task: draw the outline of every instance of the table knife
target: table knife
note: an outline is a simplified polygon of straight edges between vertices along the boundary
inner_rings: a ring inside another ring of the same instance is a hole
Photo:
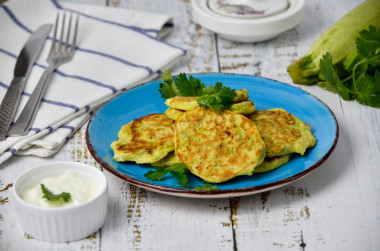
[[[14,71],[14,77],[10,84],[6,93],[1,103],[0,108],[0,141],[5,140],[9,127],[15,115],[16,110],[21,97],[21,94],[25,86],[28,77],[34,64],[36,61],[52,28],[53,24],[45,24],[36,30],[28,39],[24,45],[17,59]]]

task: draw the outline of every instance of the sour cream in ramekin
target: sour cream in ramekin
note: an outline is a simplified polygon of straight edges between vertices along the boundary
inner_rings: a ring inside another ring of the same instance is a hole
[[[78,205],[85,202],[89,201],[94,198],[100,193],[100,189],[98,184],[92,180],[71,172],[65,172],[67,173],[41,178],[43,179],[20,192],[20,197],[27,202],[33,204],[37,206],[48,208],[59,207],[68,207]],[[61,194],[62,192],[69,193],[71,197],[70,200],[66,202],[61,199],[57,201],[50,201],[44,197],[42,190],[41,185],[42,184],[54,194]]]
[[[74,162],[50,162],[30,169],[20,175],[15,181],[13,187],[13,203],[21,226],[24,232],[39,240],[50,242],[65,242],[77,240],[84,238],[96,232],[104,223],[107,215],[108,193],[108,185],[107,180],[103,172],[97,168],[86,164]],[[64,192],[69,193],[71,197],[69,202],[60,201],[56,202],[47,201],[42,195],[41,183],[54,195]]]

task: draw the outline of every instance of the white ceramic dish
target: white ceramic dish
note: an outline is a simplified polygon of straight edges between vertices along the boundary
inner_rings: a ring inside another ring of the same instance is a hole
[[[211,10],[222,15],[230,17],[245,18],[261,18],[274,15],[285,11],[288,7],[288,0],[209,0],[208,5]]]
[[[210,9],[208,0],[192,0],[193,16],[195,22],[227,39],[240,42],[258,42],[271,39],[277,36],[283,32],[292,28],[299,24],[303,18],[305,6],[305,0],[289,0],[287,9],[277,14],[260,18],[238,18],[238,17],[222,15]]]
[[[107,211],[108,195],[108,187],[107,180],[104,174],[98,169],[89,165],[75,162],[51,162],[28,170],[20,175],[16,180],[13,187],[13,196],[15,208],[21,225],[24,231],[35,239],[48,242],[65,242],[77,240],[84,238],[96,232],[104,223]],[[20,196],[21,192],[31,186],[40,182],[42,178],[52,176],[61,175],[68,172],[74,174],[94,183],[100,188],[100,193],[93,199],[75,206],[59,208],[44,208],[29,203],[23,200]]]

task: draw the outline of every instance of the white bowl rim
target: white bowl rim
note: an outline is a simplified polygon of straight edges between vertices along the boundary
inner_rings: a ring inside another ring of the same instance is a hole
[[[286,19],[290,18],[300,12],[305,6],[305,0],[289,0],[289,7],[285,11],[272,16],[267,16],[269,17],[247,19],[232,17],[223,16],[210,10],[207,5],[207,0],[192,0],[193,4],[193,7],[197,12],[207,16],[211,20],[222,23],[228,23],[237,25],[262,25],[269,24],[286,20]],[[207,8],[203,8],[205,4]]]
[[[43,164],[37,165],[29,169],[24,171],[19,175],[15,178],[14,186],[12,190],[13,196],[22,206],[27,207],[33,210],[37,210],[44,211],[47,213],[52,213],[65,211],[69,212],[70,211],[76,210],[79,208],[86,207],[90,204],[94,203],[106,194],[108,190],[108,182],[106,177],[104,173],[100,170],[94,166],[87,164],[78,162],[70,161],[56,161],[52,162],[48,162]],[[21,178],[38,169],[48,166],[52,165],[53,167],[57,165],[61,165],[63,164],[77,166],[80,168],[93,168],[89,170],[91,170],[99,176],[102,180],[102,188],[98,195],[90,200],[80,204],[67,207],[63,207],[51,208],[41,207],[27,202],[20,197],[16,190],[17,184]]]

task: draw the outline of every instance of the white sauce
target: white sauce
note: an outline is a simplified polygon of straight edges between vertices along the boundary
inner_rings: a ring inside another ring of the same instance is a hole
[[[100,192],[100,190],[96,183],[90,179],[85,178],[69,172],[64,174],[56,176],[45,177],[41,181],[30,187],[22,191],[21,192],[20,197],[27,202],[38,206],[47,208],[68,207],[78,205],[82,203],[86,202],[92,199],[97,196]],[[64,202],[63,200],[55,201],[49,201],[43,197],[42,189],[40,184],[44,184],[46,188],[50,190],[54,194],[59,194],[63,192],[70,193],[72,199],[68,202]]]

